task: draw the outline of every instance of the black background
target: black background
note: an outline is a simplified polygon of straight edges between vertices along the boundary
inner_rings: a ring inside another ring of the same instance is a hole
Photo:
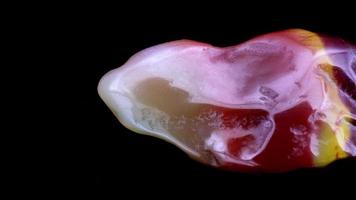
[[[45,42],[38,46],[44,50],[41,58],[46,67],[38,70],[40,76],[47,81],[48,85],[40,83],[42,87],[56,88],[56,92],[50,92],[43,104],[51,113],[55,112],[56,119],[47,116],[42,125],[51,142],[45,144],[50,149],[54,149],[54,153],[45,157],[56,155],[53,164],[59,168],[69,170],[70,174],[64,184],[86,182],[97,188],[109,188],[122,191],[126,188],[161,187],[169,187],[174,184],[181,190],[188,188],[193,189],[201,185],[218,186],[229,186],[239,191],[252,190],[271,186],[277,188],[283,186],[293,188],[300,192],[304,188],[312,189],[318,185],[324,185],[338,192],[341,187],[348,191],[353,185],[344,181],[356,178],[356,162],[349,160],[339,161],[325,168],[319,169],[303,169],[281,174],[251,174],[221,171],[203,165],[194,161],[174,146],[154,138],[133,133],[122,126],[98,96],[96,87],[101,77],[111,69],[121,66],[133,54],[145,48],[161,43],[184,38],[208,43],[218,46],[234,45],[261,34],[292,28],[301,28],[343,38],[356,43],[356,33],[354,23],[356,19],[352,5],[339,3],[331,5],[326,2],[314,5],[309,2],[294,1],[276,4],[253,2],[249,5],[236,2],[228,4],[222,2],[194,4],[190,2],[142,3],[106,5],[88,4],[70,5],[53,5],[39,13],[31,13],[36,17],[25,20],[28,29],[39,28],[39,32],[27,35],[32,44],[36,44],[37,38]],[[48,172],[50,179],[54,179],[57,170]],[[49,102],[54,99],[59,99],[55,106]]]

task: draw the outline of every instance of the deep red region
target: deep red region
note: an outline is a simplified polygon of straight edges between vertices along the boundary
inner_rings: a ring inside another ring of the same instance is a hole
[[[255,167],[241,165],[233,163],[223,163],[222,168],[233,170],[256,171],[263,171],[280,172],[303,167],[309,167],[313,166],[313,162],[312,153],[310,149],[310,136],[313,131],[308,119],[313,112],[312,108],[308,103],[304,102],[299,104],[292,108],[274,115],[275,127],[273,134],[265,149],[252,160],[259,165]],[[263,110],[250,110],[246,109],[242,110],[231,110],[224,110],[224,120],[227,126],[231,123],[231,120],[244,119],[242,125],[246,129],[256,126],[268,117],[268,112]],[[241,147],[248,145],[248,143],[254,140],[253,135],[247,135],[243,137],[231,139],[228,143],[229,154],[239,156],[239,151],[241,151]],[[297,128],[302,129],[302,132],[293,133],[293,129]]]
[[[310,136],[312,132],[310,124],[308,121],[308,119],[313,112],[312,108],[308,103],[304,102],[288,110],[279,113],[274,116],[275,124],[275,129],[274,133],[265,150],[259,155],[254,160],[259,163],[264,170],[271,171],[285,171],[297,168],[304,167],[309,167],[313,166],[313,162],[312,153],[310,149]],[[295,134],[290,130],[294,127],[298,127],[299,126],[305,126],[305,135],[300,135],[296,136],[300,139],[296,140]],[[299,152],[295,156],[294,148],[298,148]],[[300,141],[304,141],[307,145],[302,145]]]

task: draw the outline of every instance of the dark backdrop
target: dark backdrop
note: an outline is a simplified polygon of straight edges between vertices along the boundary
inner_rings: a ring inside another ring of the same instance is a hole
[[[356,42],[356,32],[353,23],[356,19],[351,5],[343,4],[339,7],[334,5],[325,6],[326,2],[312,6],[310,4],[290,1],[283,4],[274,4],[253,2],[249,5],[216,3],[195,5],[188,3],[142,4],[137,1],[137,5],[106,5],[87,4],[71,6],[56,10],[54,15],[51,10],[46,11],[53,16],[49,32],[54,33],[48,45],[57,45],[59,53],[54,56],[60,65],[55,72],[62,74],[60,88],[67,85],[67,89],[61,91],[63,102],[57,106],[58,111],[70,104],[70,110],[65,109],[61,119],[71,125],[64,128],[64,134],[59,136],[65,140],[58,152],[68,152],[70,156],[63,156],[67,161],[65,165],[75,174],[84,174],[84,179],[99,188],[126,188],[154,186],[160,187],[183,181],[177,188],[184,189],[189,184],[193,187],[201,185],[220,186],[226,184],[240,191],[247,189],[278,185],[294,188],[312,188],[316,185],[324,184],[334,189],[338,186],[352,187],[343,180],[354,180],[356,163],[350,160],[339,161],[323,169],[303,169],[281,174],[257,174],[235,173],[217,170],[195,162],[174,146],[154,138],[133,133],[122,126],[98,96],[96,88],[99,80],[106,72],[121,65],[133,54],[145,48],[165,42],[184,38],[208,43],[218,46],[226,46],[240,43],[257,35],[290,28],[300,28],[344,38]],[[290,185],[294,181],[300,181],[303,185],[298,184]],[[68,181],[76,179],[74,174]]]

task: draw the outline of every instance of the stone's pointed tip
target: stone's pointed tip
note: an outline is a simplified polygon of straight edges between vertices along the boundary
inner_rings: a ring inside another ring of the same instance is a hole
[[[324,166],[338,159],[353,155],[356,147],[356,127],[345,119],[345,115],[351,118],[356,115],[353,86],[349,84],[355,81],[355,76],[351,75],[353,59],[349,48],[339,45],[337,51],[330,44],[331,39],[324,40],[320,35],[301,29],[290,29],[260,36],[239,45],[223,48],[214,47],[208,44],[189,40],[178,40],[151,47],[136,54],[121,67],[106,73],[100,81],[97,89],[100,96],[123,125],[135,132],[160,138],[175,145],[200,162],[216,167],[230,170],[280,172],[305,167]]]

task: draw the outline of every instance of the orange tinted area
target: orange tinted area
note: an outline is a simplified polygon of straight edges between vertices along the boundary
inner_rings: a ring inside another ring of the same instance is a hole
[[[284,34],[284,35],[298,43],[299,43],[304,46],[307,47],[315,52],[323,49],[324,48],[324,44],[322,40],[318,34],[308,31],[300,29],[290,29],[292,30],[288,30],[281,33]]]

